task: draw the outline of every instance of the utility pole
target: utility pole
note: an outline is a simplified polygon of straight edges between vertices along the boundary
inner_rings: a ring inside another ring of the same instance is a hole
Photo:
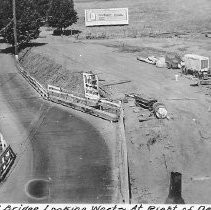
[[[14,28],[14,42],[15,52],[15,56],[19,55],[18,54],[18,50],[17,39],[17,26],[16,11],[16,0],[13,0],[13,14],[14,26],[13,30]]]

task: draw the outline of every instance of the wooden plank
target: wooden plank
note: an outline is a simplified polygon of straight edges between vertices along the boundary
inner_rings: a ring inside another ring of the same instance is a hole
[[[107,112],[91,107],[85,105],[80,103],[76,103],[71,101],[65,100],[59,97],[53,96],[52,98],[52,95],[49,99],[54,102],[64,105],[83,112],[86,113],[99,117],[103,119],[108,120],[113,122],[117,122],[119,118],[120,117],[116,114],[111,113]]]
[[[115,82],[102,85],[103,86],[109,86],[122,84],[131,82],[131,80],[122,80],[124,81],[119,81]]]

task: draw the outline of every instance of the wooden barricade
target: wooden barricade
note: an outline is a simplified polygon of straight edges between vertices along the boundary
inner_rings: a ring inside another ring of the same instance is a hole
[[[0,181],[2,181],[8,173],[15,160],[16,156],[16,154],[15,154],[10,146],[8,146],[0,155]]]

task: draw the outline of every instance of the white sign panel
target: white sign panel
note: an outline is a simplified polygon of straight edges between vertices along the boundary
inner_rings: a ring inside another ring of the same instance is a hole
[[[48,91],[49,91],[57,93],[61,93],[61,89],[62,88],[58,87],[52,85],[48,85]]]
[[[94,99],[98,99],[100,98],[99,91],[98,79],[97,75],[94,74],[84,73],[83,74],[84,87],[85,93],[85,97],[87,98]]]
[[[93,9],[85,10],[85,25],[88,26],[107,25],[124,25],[129,24],[128,12],[128,8],[114,8],[110,9]]]

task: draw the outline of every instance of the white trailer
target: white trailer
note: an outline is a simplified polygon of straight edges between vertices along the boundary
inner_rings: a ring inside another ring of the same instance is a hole
[[[209,58],[207,57],[197,55],[193,54],[186,54],[184,57],[184,66],[183,71],[185,74],[189,73],[193,74],[199,78],[204,76],[207,75],[209,68]]]

